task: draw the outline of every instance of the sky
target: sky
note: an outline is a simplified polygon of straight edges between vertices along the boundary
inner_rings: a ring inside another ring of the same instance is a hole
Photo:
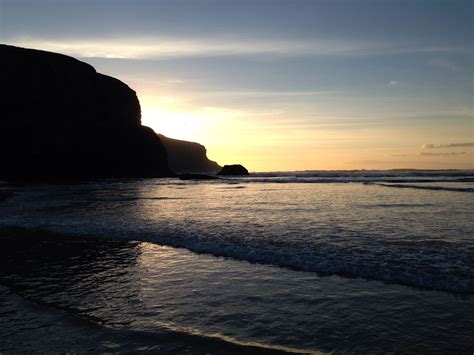
[[[136,91],[142,107],[142,122],[158,132],[173,138],[196,141],[206,146],[209,157],[221,164],[241,163],[251,171],[416,168],[423,169],[474,169],[474,140],[473,81],[474,67],[473,2],[460,0],[345,0],[251,0],[173,0],[165,1],[79,0],[0,0],[0,42],[68,54],[94,66],[97,71],[120,79]]]

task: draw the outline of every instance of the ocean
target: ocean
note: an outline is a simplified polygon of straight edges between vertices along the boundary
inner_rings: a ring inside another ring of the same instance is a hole
[[[474,171],[439,171],[395,170],[391,171],[325,171],[254,173],[249,176],[202,181],[183,181],[175,179],[151,179],[105,180],[64,184],[0,184],[0,352],[145,352],[179,354],[308,353],[473,353],[474,346]]]

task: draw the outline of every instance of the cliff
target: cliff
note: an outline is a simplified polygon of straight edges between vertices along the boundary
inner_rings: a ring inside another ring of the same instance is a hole
[[[221,167],[216,162],[212,161],[207,158],[206,149],[204,146],[198,143],[169,138],[163,135],[159,134],[159,136],[167,151],[169,167],[176,173],[216,173],[220,171]]]
[[[96,72],[92,66],[65,55],[4,45],[0,45],[1,66],[0,83],[2,90],[0,124],[0,178],[15,179],[76,179],[106,177],[153,177],[168,176],[172,174],[168,167],[166,151],[158,136],[149,128],[141,125],[140,105],[135,92],[119,80]]]

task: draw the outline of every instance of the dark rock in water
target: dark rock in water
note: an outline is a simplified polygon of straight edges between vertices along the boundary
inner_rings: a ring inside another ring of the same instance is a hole
[[[177,175],[180,180],[212,180],[219,179],[218,177],[204,174],[179,174]]]
[[[221,167],[216,162],[212,161],[207,158],[206,149],[204,146],[198,143],[175,139],[169,138],[163,135],[158,134],[166,149],[168,156],[168,163],[170,168],[177,173],[199,173],[214,174],[220,171]]]
[[[241,165],[239,164],[235,164],[233,165],[225,165],[222,169],[217,175],[239,176],[245,175],[249,175],[249,173],[247,169]]]
[[[10,179],[82,179],[104,177],[156,177],[173,175],[168,167],[166,151],[159,138],[152,129],[141,125],[140,105],[135,92],[119,80],[96,72],[92,66],[65,55],[4,45],[0,45],[0,56],[2,60],[2,69],[0,73],[0,83],[2,90],[0,125],[0,177]]]

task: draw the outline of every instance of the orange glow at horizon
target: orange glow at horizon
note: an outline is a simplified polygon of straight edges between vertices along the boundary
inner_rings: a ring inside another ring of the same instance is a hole
[[[171,138],[197,142],[206,147],[208,158],[217,162],[221,165],[240,163],[253,172],[264,171],[331,170],[413,168],[426,169],[455,168],[466,168],[466,159],[472,158],[472,148],[468,148],[465,155],[441,157],[420,156],[419,132],[415,129],[404,131],[400,129],[374,128],[360,129],[355,131],[332,128],[309,129],[278,124],[283,117],[274,112],[263,113],[216,107],[189,107],[182,99],[171,96],[162,96],[159,98],[147,97],[142,100],[142,123]],[[400,136],[408,143],[401,147],[397,147],[400,143]]]

